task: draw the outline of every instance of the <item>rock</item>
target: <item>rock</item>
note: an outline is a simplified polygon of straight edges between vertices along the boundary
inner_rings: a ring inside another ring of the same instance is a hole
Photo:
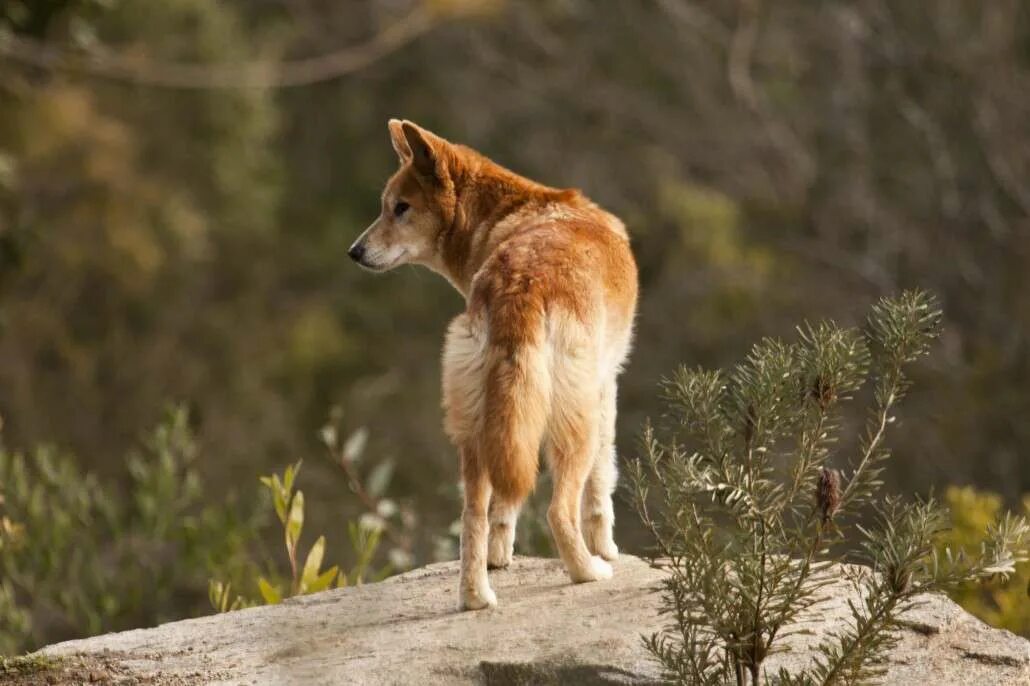
[[[140,676],[143,684],[215,683],[219,684],[613,684],[636,685],[657,683],[658,670],[642,646],[640,636],[659,629],[658,597],[650,591],[662,575],[637,558],[623,556],[611,581],[571,586],[558,560],[517,558],[509,569],[490,573],[501,606],[488,611],[457,613],[457,562],[434,564],[377,584],[325,592],[268,606],[58,644],[43,649],[43,654],[81,660],[98,659]],[[990,628],[944,597],[926,596],[924,604],[906,616],[900,643],[886,666],[885,684],[1030,685],[1030,642],[1008,632]],[[768,659],[769,670],[806,664],[821,633],[838,626],[845,615],[849,587],[842,582],[829,589],[829,599],[809,627],[817,636],[796,635],[790,639],[791,650]]]

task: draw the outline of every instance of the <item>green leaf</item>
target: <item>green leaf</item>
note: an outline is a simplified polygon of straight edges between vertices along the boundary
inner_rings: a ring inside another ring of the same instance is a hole
[[[213,609],[217,612],[221,612],[224,595],[225,590],[222,583],[214,579],[209,579],[209,601]]]
[[[287,540],[295,545],[299,540],[303,525],[304,519],[304,499],[303,492],[297,491],[294,496],[291,503],[289,515],[286,524],[286,532]]]
[[[271,605],[280,603],[282,599],[279,589],[271,584],[263,577],[259,577],[258,580],[259,591],[266,604]]]
[[[394,467],[393,460],[385,460],[377,465],[372,471],[368,478],[366,486],[369,493],[374,497],[379,497],[384,493],[391,479]]]
[[[320,568],[323,560],[325,548],[325,537],[320,535],[308,553],[303,569],[301,580],[301,588],[310,590],[310,586],[318,577]]]
[[[323,591],[329,588],[332,583],[339,573],[338,567],[334,565],[308,583],[306,593],[313,593]]]
[[[378,582],[383,580],[395,573],[395,569],[392,563],[388,563],[381,568],[375,571],[371,576],[371,581]]]
[[[286,520],[286,510],[288,499],[288,489],[285,489],[277,474],[271,474],[273,475],[260,477],[261,483],[266,486],[272,494],[273,500],[273,504],[280,522],[285,524]],[[292,476],[288,467],[287,472],[287,478],[292,481]]]
[[[349,436],[344,445],[342,456],[344,461],[349,462],[354,462],[358,460],[364,451],[368,437],[368,430],[362,426]]]
[[[301,466],[302,461],[298,461],[295,465],[290,465],[286,468],[283,481],[284,485],[284,489],[287,493],[292,492],[294,480]]]
[[[273,489],[273,504],[280,521],[285,524],[286,518],[286,501],[281,490]]]

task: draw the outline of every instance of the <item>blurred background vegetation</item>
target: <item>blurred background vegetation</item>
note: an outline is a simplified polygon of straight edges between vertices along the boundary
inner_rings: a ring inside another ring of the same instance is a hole
[[[464,304],[443,280],[413,268],[376,278],[350,265],[345,248],[379,211],[378,192],[396,164],[384,124],[389,117],[407,117],[550,185],[579,187],[627,221],[641,269],[642,300],[635,353],[621,384],[620,448],[631,455],[642,420],[659,412],[656,383],[679,363],[717,366],[740,357],[760,335],[790,336],[795,322],[827,316],[852,325],[879,296],[917,285],[938,293],[946,314],[945,335],[928,364],[919,367],[887,480],[895,492],[949,491],[948,501],[972,519],[1021,504],[1030,480],[1030,6],[1019,0],[718,1],[456,0],[8,0],[0,4],[0,489],[0,625],[0,653],[54,640],[207,612],[209,578],[257,599],[257,572],[291,578],[282,556],[282,531],[256,478],[305,458],[296,483],[305,492],[306,530],[326,534],[326,566],[350,569],[365,556],[343,521],[388,530],[371,566],[396,569],[455,554],[450,525],[458,514],[455,459],[440,428],[438,355],[446,323]],[[980,591],[963,599],[991,620],[1030,634],[1025,588],[1010,602]],[[522,551],[546,550],[547,533],[528,520],[520,541]],[[641,544],[625,507],[617,538],[625,551]]]

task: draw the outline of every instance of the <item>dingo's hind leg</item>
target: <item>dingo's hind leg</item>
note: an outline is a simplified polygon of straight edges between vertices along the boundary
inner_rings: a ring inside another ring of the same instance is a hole
[[[461,449],[462,468],[464,479],[464,507],[462,515],[462,524],[460,552],[459,608],[463,610],[475,610],[495,606],[497,601],[494,591],[490,588],[487,571],[488,525],[488,507],[491,488],[486,474],[475,451],[468,447]]]
[[[601,393],[598,447],[585,487],[582,508],[583,531],[588,551],[609,561],[617,560],[619,551],[613,539],[614,511],[612,497],[617,482],[617,458],[614,445],[616,409],[616,390],[615,379],[611,378],[602,385]]]
[[[566,397],[555,403],[555,415],[552,419],[546,446],[554,481],[552,500],[548,510],[548,521],[560,555],[572,580],[577,583],[610,578],[612,574],[611,566],[599,557],[592,556],[585,543],[581,530],[581,507],[583,492],[593,464],[597,448],[597,408],[595,395],[587,393],[574,398]]]

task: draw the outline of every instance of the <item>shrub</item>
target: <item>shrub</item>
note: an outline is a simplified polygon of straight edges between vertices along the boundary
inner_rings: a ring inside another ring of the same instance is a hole
[[[1007,578],[990,579],[982,583],[962,584],[948,594],[968,611],[991,625],[1007,629],[1030,638],[1030,562],[1016,565],[1016,573]],[[941,538],[939,548],[942,553],[944,548],[961,549],[972,555],[984,542],[983,531],[1001,517],[1003,505],[1001,497],[993,493],[977,490],[971,487],[948,487],[943,498],[952,516],[952,526]],[[1030,517],[1030,494],[1022,498],[1022,513]]]
[[[361,429],[337,444],[339,416],[334,412],[322,435],[331,459],[342,466],[346,481],[367,511],[346,526],[350,548],[335,565],[322,569],[327,553],[325,536],[318,536],[309,548],[302,545],[305,514],[304,493],[295,486],[300,462],[260,479],[269,507],[259,508],[251,492],[211,499],[199,470],[197,450],[185,408],[170,408],[162,421],[125,460],[129,488],[83,473],[74,457],[45,445],[25,454],[0,448],[0,654],[12,654],[64,639],[153,624],[205,613],[209,605],[222,612],[328,588],[377,580],[413,564],[418,518],[410,504],[400,504],[385,495],[392,478],[392,462],[360,464],[366,437]],[[281,527],[286,563],[284,572],[263,547],[270,512],[274,512]],[[382,541],[389,541],[389,550],[380,555]],[[343,557],[351,562],[344,570]]]
[[[768,683],[818,685],[867,683],[882,671],[878,664],[893,644],[900,615],[914,604],[918,595],[990,576],[1011,574],[1030,546],[1030,527],[1024,519],[1008,515],[988,528],[986,542],[974,553],[939,545],[948,524],[945,510],[933,499],[909,503],[879,496],[882,465],[889,455],[884,439],[895,423],[895,408],[910,386],[904,370],[927,353],[939,330],[941,315],[933,298],[922,292],[909,292],[874,306],[864,332],[829,322],[800,328],[797,343],[763,339],[732,372],[682,369],[664,386],[678,430],[662,441],[650,427],[644,433],[644,456],[629,470],[635,504],[654,541],[655,563],[670,571],[661,589],[668,630],[645,638],[645,646],[660,662],[668,679],[682,684]],[[818,610],[830,565],[846,554],[870,567],[872,572],[847,575],[861,601],[851,602],[849,619],[821,641],[817,659],[801,673],[765,675],[762,664],[769,655],[784,648],[782,639],[802,611]],[[872,377],[869,415],[846,474],[831,467],[846,451],[841,411]],[[871,520],[862,525],[854,517],[864,505],[872,506]]]
[[[204,589],[207,576],[216,569],[240,574],[247,563],[247,549],[261,520],[260,515],[230,496],[216,504],[205,504],[202,481],[196,469],[196,450],[185,409],[174,408],[144,442],[142,449],[127,456],[129,488],[125,491],[80,471],[74,458],[45,445],[25,455],[0,448],[0,653],[14,653],[56,640],[162,622],[198,612],[204,607]]]

